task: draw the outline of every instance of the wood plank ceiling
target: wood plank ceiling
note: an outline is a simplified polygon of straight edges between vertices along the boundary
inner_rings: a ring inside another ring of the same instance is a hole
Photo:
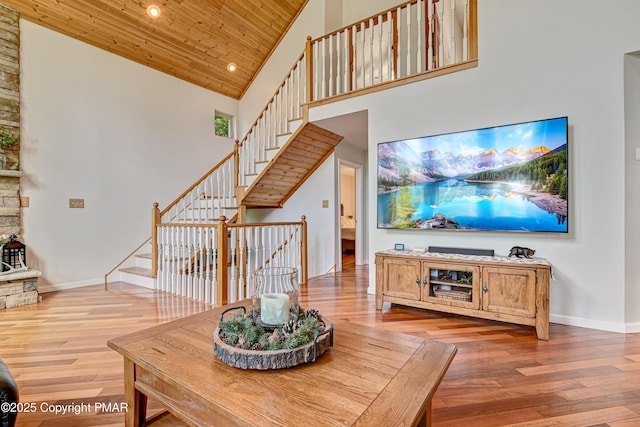
[[[239,100],[243,94],[308,0],[68,0],[0,0],[4,4],[17,10],[24,19],[205,88]],[[157,4],[162,12],[156,20],[147,15],[147,6]],[[229,63],[238,64],[235,72],[226,71]],[[301,41],[300,52],[304,48]]]

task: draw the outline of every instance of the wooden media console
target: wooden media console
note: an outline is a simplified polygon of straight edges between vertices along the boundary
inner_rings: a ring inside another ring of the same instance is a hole
[[[549,340],[549,287],[551,267],[548,261],[538,258],[533,259],[388,250],[376,253],[376,308],[380,310],[385,302],[511,323],[535,326],[538,338]]]

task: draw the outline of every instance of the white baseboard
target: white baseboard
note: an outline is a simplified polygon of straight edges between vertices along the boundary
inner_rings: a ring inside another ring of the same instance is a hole
[[[620,333],[624,333],[628,332],[628,326],[623,323],[603,321],[575,317],[556,314],[550,314],[550,322],[555,323],[572,326],[582,327],[586,328]]]
[[[626,324],[626,333],[640,333],[640,322],[634,322],[636,323],[632,323]]]
[[[72,289],[94,285],[99,284],[104,284],[104,278],[99,278],[75,282],[71,282],[56,284],[52,284],[44,285],[38,284],[38,293],[45,293],[58,291]]]

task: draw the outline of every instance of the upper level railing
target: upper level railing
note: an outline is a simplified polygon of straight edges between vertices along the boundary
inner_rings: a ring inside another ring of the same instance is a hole
[[[306,48],[308,93],[307,98],[311,102],[351,93],[409,77],[426,74],[477,59],[477,37],[476,16],[477,0],[413,0],[314,40],[308,39]]]

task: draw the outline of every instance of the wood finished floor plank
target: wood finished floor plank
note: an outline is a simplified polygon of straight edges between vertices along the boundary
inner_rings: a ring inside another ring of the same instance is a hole
[[[308,285],[301,289],[302,306],[318,308],[325,316],[458,345],[458,353],[433,400],[434,427],[523,425],[530,426],[595,426],[625,427],[640,425],[640,334],[621,334],[556,324],[550,324],[550,341],[537,340],[535,328],[393,305],[381,311],[375,309],[375,296],[368,294],[368,266],[355,266],[352,254],[343,260],[344,271],[311,279]],[[0,311],[0,354],[16,377],[24,401],[71,403],[121,402],[123,398],[123,358],[105,345],[108,339],[204,311],[211,307],[186,299],[121,283],[112,283],[108,292],[97,286],[45,294],[42,302],[34,306],[17,307]],[[78,415],[22,414],[18,419],[18,427],[122,426],[123,414],[92,411]],[[156,426],[161,427],[182,426],[173,417],[165,416]],[[384,375],[385,369],[374,356],[370,365]],[[161,413],[162,407],[151,400],[149,414]],[[353,382],[353,390],[357,390],[357,371],[344,379]],[[209,351],[209,347],[194,342],[193,351]]]
[[[609,423],[613,421],[626,420],[634,417],[635,413],[622,406],[579,412],[569,415],[549,417],[540,420],[521,423],[512,424],[513,427],[562,427],[585,426],[594,426],[603,423]]]
[[[526,367],[518,369],[519,372],[526,376],[546,374],[552,374],[560,372],[605,366],[611,366],[617,364],[624,363],[625,361],[624,357],[613,357],[611,358],[600,358],[566,362],[562,363],[554,363],[549,365],[545,365],[530,367]]]

